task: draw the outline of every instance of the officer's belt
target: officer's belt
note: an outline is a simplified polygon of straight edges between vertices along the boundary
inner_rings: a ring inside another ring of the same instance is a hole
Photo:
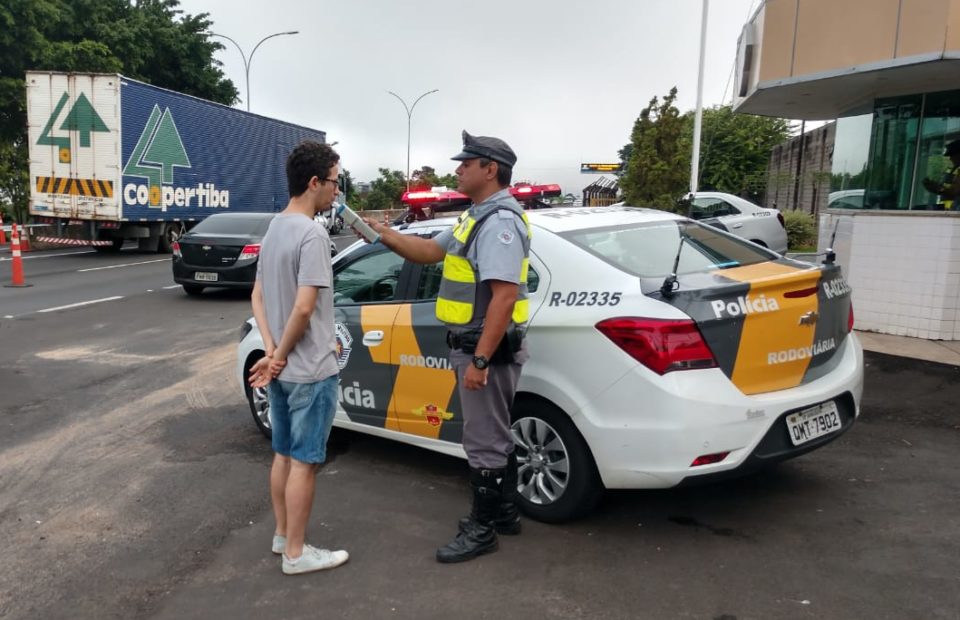
[[[457,333],[448,330],[446,337],[447,345],[452,349],[460,349],[467,353],[473,353],[482,333],[478,330],[468,331],[469,332]]]

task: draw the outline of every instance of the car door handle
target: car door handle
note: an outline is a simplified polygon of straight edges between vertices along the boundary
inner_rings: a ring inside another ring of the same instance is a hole
[[[732,224],[732,228],[742,228],[743,224],[742,223]]]
[[[370,347],[377,346],[383,343],[384,333],[382,330],[373,330],[364,333],[362,340],[363,345]]]

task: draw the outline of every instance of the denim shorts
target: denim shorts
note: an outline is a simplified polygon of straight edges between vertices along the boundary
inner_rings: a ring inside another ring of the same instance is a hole
[[[326,446],[335,413],[338,396],[338,374],[314,383],[296,383],[274,380],[269,384],[268,390],[272,431],[272,445],[274,452],[304,463],[315,464],[323,463],[326,458]]]

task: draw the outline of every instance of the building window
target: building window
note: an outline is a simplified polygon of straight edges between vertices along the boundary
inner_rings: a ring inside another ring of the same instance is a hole
[[[960,90],[926,94],[923,116],[921,126],[912,204],[913,209],[940,209],[938,195],[927,190],[924,183],[925,178],[938,183],[949,173],[952,166],[950,159],[944,156],[944,147],[953,141],[960,139]]]
[[[923,99],[922,95],[907,96],[877,100],[875,104],[873,128],[871,140],[864,208],[882,209],[886,210],[909,209],[917,150],[917,140],[920,124]]]
[[[827,208],[863,208],[868,166],[871,132],[873,124],[873,113],[844,117],[837,120],[832,158],[831,190],[828,199]]]
[[[828,208],[882,209],[887,210],[939,210],[943,208],[941,197],[926,188],[944,181],[952,166],[950,159],[944,156],[944,147],[960,137],[960,89],[876,100],[873,114],[843,118],[838,121],[833,159],[831,191]]]

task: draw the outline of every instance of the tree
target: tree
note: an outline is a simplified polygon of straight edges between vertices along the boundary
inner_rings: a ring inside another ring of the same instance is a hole
[[[447,174],[439,177],[434,168],[429,166],[424,166],[411,174],[411,189],[427,189],[440,186],[451,188],[456,188],[458,180],[455,174]]]
[[[365,196],[363,208],[373,210],[397,209],[402,207],[402,195],[406,188],[405,174],[401,171],[379,168],[379,177],[371,182],[370,192]]]
[[[618,151],[619,162],[621,163],[623,171],[625,170],[628,163],[632,154],[633,147],[632,143],[627,143],[623,148]],[[620,175],[624,174],[621,171]]]
[[[651,206],[663,209],[674,209],[676,200],[682,192],[689,165],[689,157],[681,147],[681,138],[684,128],[684,121],[674,104],[677,90],[674,86],[661,103],[655,95],[635,122],[631,135],[631,146],[627,166],[619,184],[627,202],[639,206]]]
[[[635,122],[630,141],[618,154],[627,165],[620,184],[626,200],[632,204],[683,211],[678,201],[688,191],[694,119],[694,111],[680,115],[675,105],[676,87],[661,101],[654,97]],[[703,190],[714,190],[754,198],[766,190],[766,174],[771,150],[789,137],[790,124],[783,119],[733,113],[731,106],[716,106],[703,111],[702,141],[698,187]]]
[[[704,191],[711,190],[756,198],[764,193],[767,183],[766,173],[772,149],[786,140],[790,133],[790,124],[784,119],[735,113],[730,106],[717,106],[703,110],[703,126],[698,187]],[[692,111],[685,114],[686,127],[682,138],[684,153],[692,153],[692,140],[694,115]]]
[[[440,185],[439,180],[434,168],[428,166],[424,166],[416,170],[411,175],[411,189],[429,189],[432,187]]]
[[[446,187],[451,189],[455,189],[458,185],[458,179],[456,175],[451,173],[439,177],[439,181],[438,185]]]
[[[205,35],[211,23],[207,14],[185,15],[179,8],[179,0],[140,0],[134,3],[123,0],[7,0],[0,5],[0,202],[8,201],[21,222],[25,220],[28,189],[26,122],[25,71],[32,70],[120,73],[131,78],[228,105],[236,103],[238,93],[233,83],[225,78],[213,54],[224,46]]]

